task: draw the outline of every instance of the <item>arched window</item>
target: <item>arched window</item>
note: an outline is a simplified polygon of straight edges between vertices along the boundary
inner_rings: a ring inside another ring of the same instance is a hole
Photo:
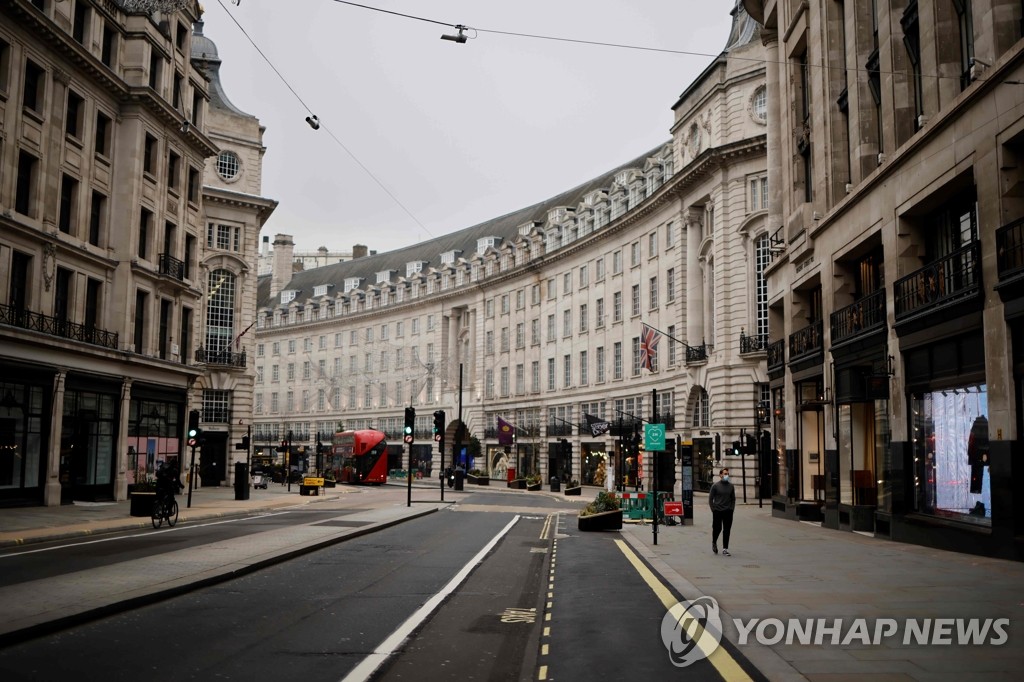
[[[208,352],[230,351],[234,332],[236,278],[234,274],[226,270],[220,269],[211,272],[208,281],[206,335],[206,348]]]

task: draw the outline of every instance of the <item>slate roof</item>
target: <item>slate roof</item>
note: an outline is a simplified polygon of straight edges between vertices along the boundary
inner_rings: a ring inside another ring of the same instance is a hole
[[[295,273],[290,282],[282,285],[282,290],[299,290],[294,301],[301,305],[313,296],[314,287],[326,284],[334,285],[328,295],[334,296],[344,291],[345,279],[356,277],[362,278],[360,288],[375,284],[377,272],[394,271],[391,282],[406,275],[406,264],[412,261],[425,261],[424,271],[434,268],[441,269],[441,254],[453,251],[461,251],[460,257],[468,259],[476,253],[478,239],[489,237],[500,237],[503,243],[513,241],[519,236],[518,227],[534,220],[545,225],[550,210],[559,207],[577,208],[586,195],[596,190],[610,188],[617,174],[628,169],[643,169],[648,158],[662,155],[663,144],[603,174],[565,192],[533,205],[458,231],[402,248]],[[279,306],[280,296],[270,297],[271,274],[259,276],[257,303],[259,310]]]

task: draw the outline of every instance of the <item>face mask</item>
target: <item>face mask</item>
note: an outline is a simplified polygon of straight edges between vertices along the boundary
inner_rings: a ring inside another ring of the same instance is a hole
[[[729,475],[727,474],[722,476],[722,479],[724,482],[728,482],[729,480]]]

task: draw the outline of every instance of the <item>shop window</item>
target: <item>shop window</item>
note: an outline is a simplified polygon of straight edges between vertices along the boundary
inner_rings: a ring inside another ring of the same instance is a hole
[[[991,525],[991,484],[990,480],[987,388],[984,383],[912,394],[911,406],[913,430],[911,434],[915,468],[916,509],[922,513],[984,525]]]

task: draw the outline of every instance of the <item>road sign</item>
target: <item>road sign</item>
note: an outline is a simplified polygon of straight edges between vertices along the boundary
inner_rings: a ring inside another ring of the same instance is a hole
[[[644,447],[646,451],[662,451],[666,449],[666,433],[664,424],[644,424]]]
[[[667,516],[683,516],[683,502],[665,501],[664,504],[664,514]]]

